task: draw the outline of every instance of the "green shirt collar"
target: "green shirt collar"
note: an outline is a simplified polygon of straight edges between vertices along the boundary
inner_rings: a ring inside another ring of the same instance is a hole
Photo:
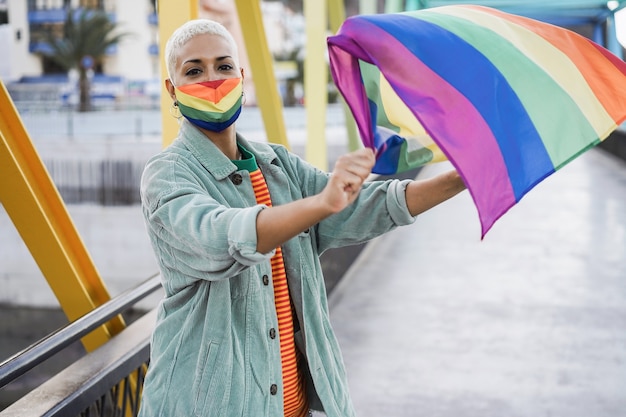
[[[255,156],[240,144],[238,146],[242,156],[242,160],[231,160],[236,165],[239,170],[246,170],[250,172],[255,171],[258,167]]]

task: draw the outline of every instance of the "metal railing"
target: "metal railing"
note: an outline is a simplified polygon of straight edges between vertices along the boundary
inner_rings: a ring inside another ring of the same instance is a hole
[[[137,414],[141,389],[149,357],[149,339],[154,325],[156,311],[152,310],[129,326],[98,349],[88,354],[20,399],[0,413],[0,417],[59,416],[125,416]],[[110,301],[9,358],[0,364],[0,387],[4,386],[51,357],[90,332],[131,307],[161,287],[159,275],[155,275],[134,288],[123,293]]]

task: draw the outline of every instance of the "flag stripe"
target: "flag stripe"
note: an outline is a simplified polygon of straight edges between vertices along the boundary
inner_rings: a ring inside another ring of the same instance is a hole
[[[474,47],[457,36],[435,24],[405,15],[401,15],[394,21],[372,18],[376,25],[402,43],[408,50],[399,56],[403,61],[412,56],[416,57],[444,80],[461,95],[469,100],[478,113],[473,116],[482,119],[488,126],[495,139],[491,144],[497,146],[490,153],[500,152],[504,160],[516,200],[520,199],[529,185],[533,185],[536,178],[554,170],[552,162],[547,154],[541,138],[523,103],[498,68]],[[450,65],[449,59],[433,59],[442,56],[434,51],[442,47],[461,62],[473,62],[472,71],[459,71],[456,65]],[[412,27],[430,41],[424,42],[417,39],[403,36],[405,26]],[[534,163],[526,166],[518,150],[524,149],[527,155],[534,159]],[[478,77],[493,80],[494,88],[486,90]],[[498,103],[507,102],[506,111],[502,111]],[[407,90],[405,97],[413,95],[412,90]],[[449,108],[455,103],[443,103]],[[482,176],[482,172],[477,173]]]
[[[360,66],[362,72],[367,74],[363,77],[368,96],[371,100],[373,96],[378,98],[376,103],[378,117],[377,124],[390,127],[409,142],[404,144],[407,154],[407,161],[401,160],[398,164],[398,170],[405,170],[426,163],[446,160],[445,156],[428,135],[418,119],[414,117],[411,111],[393,89],[389,83],[375,66],[361,61]]]
[[[606,63],[607,59],[591,41],[573,32],[564,30],[540,22],[501,12],[494,9],[487,9],[476,6],[466,6],[470,8],[482,9],[503,19],[511,21],[532,31],[545,38],[559,49],[565,51],[581,72],[586,81],[607,110],[613,120],[623,120],[623,110],[626,105],[626,97],[623,93],[626,89],[624,82],[624,72],[612,65],[598,65],[598,63]],[[607,85],[615,87],[617,91],[606,90]]]
[[[583,75],[566,54],[547,40],[524,27],[498,18],[493,15],[468,8],[461,10],[444,6],[431,15],[440,14],[439,18],[463,27],[463,19],[485,27],[470,27],[464,32],[472,32],[474,38],[471,42],[487,56],[509,81],[530,114],[555,167],[561,166],[565,160],[579,149],[588,145],[590,137],[597,137],[606,134],[606,124],[613,124],[613,120],[585,80]],[[571,138],[565,142],[559,141],[560,136]],[[447,24],[446,29],[453,31],[459,30]],[[449,16],[462,16],[462,18],[444,19]],[[531,85],[526,80],[530,78],[534,81]],[[560,74],[556,79],[550,74]]]
[[[395,14],[352,16],[342,26],[337,34],[328,38],[331,73],[338,88],[351,109],[362,137],[363,144],[376,150],[375,172],[387,174],[417,166],[437,158],[436,144],[457,169],[464,180],[478,209],[483,236],[495,221],[540,181],[589,148],[604,140],[626,117],[626,64],[605,49],[585,38],[566,29],[481,6],[453,5]],[[419,137],[424,128],[427,137]]]
[[[366,28],[361,27],[356,30],[366,30],[371,36],[367,39],[362,39],[362,44],[375,48],[366,41],[385,44],[386,48],[379,50],[377,60],[389,62],[403,62],[395,67],[393,73],[382,71],[398,93],[413,111],[415,116],[422,121],[422,125],[427,126],[431,137],[446,137],[449,141],[449,146],[464,150],[454,160],[461,167],[460,171],[467,177],[478,178],[482,181],[481,187],[488,187],[495,194],[511,202],[516,201],[510,182],[501,180],[496,176],[483,176],[484,166],[492,166],[492,172],[506,172],[507,168],[496,140],[489,126],[470,100],[430,67],[426,66],[414,53],[421,54],[418,48],[408,42],[408,47],[400,43],[392,34],[371,23],[369,16],[364,20],[370,23]],[[415,20],[406,16],[397,16],[406,24],[411,25],[415,24]],[[423,31],[438,30],[433,25],[423,22]],[[415,78],[414,73],[419,73],[421,77]],[[483,204],[489,204],[488,198],[484,200]],[[437,102],[431,99],[437,96]],[[525,117],[524,111],[519,117]],[[456,123],[447,123],[452,119]],[[498,206],[486,210],[495,210]]]

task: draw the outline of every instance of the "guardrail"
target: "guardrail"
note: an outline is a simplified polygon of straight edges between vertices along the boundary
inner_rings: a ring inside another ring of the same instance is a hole
[[[152,310],[129,326],[98,349],[88,354],[11,405],[0,413],[0,417],[81,416],[123,416],[136,415],[139,407],[140,392],[149,358],[149,342],[155,319],[156,311]],[[96,309],[11,357],[0,364],[0,387],[4,386],[111,319],[121,313],[160,288],[160,275],[155,275],[134,288],[123,293]]]

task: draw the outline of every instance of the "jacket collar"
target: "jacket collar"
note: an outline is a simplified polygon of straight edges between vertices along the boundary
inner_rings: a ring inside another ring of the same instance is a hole
[[[183,119],[180,126],[179,137],[180,142],[193,154],[209,173],[210,173],[218,180],[224,179],[237,170],[236,165],[209,139],[198,129],[189,122]],[[248,142],[244,137],[237,133],[236,137],[237,143],[244,147],[250,152],[254,154],[259,166],[270,164],[276,159],[276,155],[273,149],[265,144]]]

